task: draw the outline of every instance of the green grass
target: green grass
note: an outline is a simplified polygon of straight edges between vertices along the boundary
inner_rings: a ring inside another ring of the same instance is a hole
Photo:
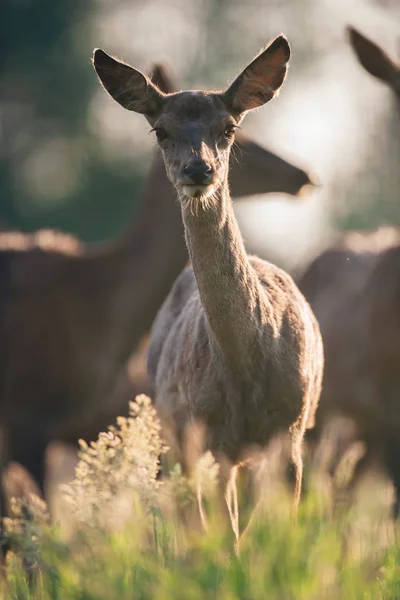
[[[47,524],[41,503],[31,505],[33,520],[27,524],[17,510],[10,526],[12,539],[18,551],[9,557],[1,597],[8,600],[38,599],[43,600],[137,600],[209,600],[339,600],[400,599],[400,575],[398,569],[400,550],[387,519],[366,503],[362,507],[341,510],[333,517],[328,497],[315,487],[302,504],[296,526],[291,517],[289,496],[281,484],[265,490],[265,501],[261,504],[242,544],[239,557],[234,553],[231,532],[223,523],[214,499],[216,468],[209,456],[203,461],[202,472],[209,525],[207,533],[202,531],[196,518],[194,484],[184,479],[176,468],[170,480],[161,485],[156,479],[157,453],[162,445],[158,438],[158,427],[150,406],[141,402],[133,407],[136,419],[121,420],[118,427],[90,447],[82,446],[76,479],[65,491],[72,509],[70,530],[67,536],[58,526]],[[28,585],[27,572],[31,573],[32,583]]]

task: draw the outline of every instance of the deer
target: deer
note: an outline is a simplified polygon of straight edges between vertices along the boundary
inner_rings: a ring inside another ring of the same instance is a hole
[[[400,241],[400,229],[388,225],[371,232],[348,231],[312,262],[298,282],[300,288],[312,307],[319,323],[325,350],[325,366],[323,387],[316,417],[316,425],[309,437],[312,445],[318,445],[328,424],[336,417],[345,417],[353,425],[332,458],[329,470],[333,477],[338,464],[351,444],[358,440],[364,443],[365,452],[357,464],[346,491],[351,493],[372,463],[380,463],[389,475],[395,487],[396,497],[393,507],[393,516],[398,517],[400,502],[400,447],[396,441],[400,431],[397,415],[397,378],[394,374],[399,365],[400,351],[397,341],[398,305],[396,308],[395,264],[400,271],[399,253]],[[400,65],[381,48],[353,27],[348,27],[349,40],[357,58],[365,70],[389,86],[399,101]]]
[[[76,445],[79,438],[91,441],[120,415],[127,414],[129,402],[136,394],[149,391],[148,381],[142,377],[132,380],[128,373],[128,362],[148,333],[158,310],[169,292],[174,281],[188,260],[179,208],[175,204],[173,188],[166,176],[161,154],[157,151],[153,159],[138,210],[125,230],[112,242],[86,245],[72,236],[53,231],[39,231],[29,234],[5,231],[0,234],[0,302],[1,308],[0,331],[2,349],[0,360],[1,382],[0,388],[1,472],[12,462],[20,463],[36,483],[39,491],[45,498],[45,459],[48,446],[53,440]],[[263,148],[250,138],[241,133],[237,140],[238,159],[231,162],[232,196],[275,191],[297,194],[303,186],[311,183],[307,173]],[[167,70],[157,65],[153,74],[168,93],[174,85]],[[0,487],[2,515],[6,512],[4,489]]]
[[[148,373],[155,390],[154,402],[165,431],[172,421],[178,446],[191,424],[198,422],[205,428],[204,447],[212,452],[220,464],[220,484],[236,541],[239,537],[236,479],[238,468],[249,446],[265,447],[274,435],[284,431],[290,437],[292,470],[294,474],[293,510],[295,515],[300,500],[302,475],[302,442],[306,428],[312,426],[320,392],[323,366],[322,342],[317,322],[309,306],[289,275],[277,267],[256,257],[248,256],[233,211],[228,182],[229,159],[236,130],[247,112],[263,105],[274,97],[284,82],[290,56],[290,46],[285,36],[280,35],[254,59],[224,92],[186,91],[165,95],[142,72],[98,49],[94,51],[93,64],[103,87],[122,107],[143,115],[156,134],[168,177],[175,187],[179,203],[191,265],[176,280],[153,325],[148,352]]]

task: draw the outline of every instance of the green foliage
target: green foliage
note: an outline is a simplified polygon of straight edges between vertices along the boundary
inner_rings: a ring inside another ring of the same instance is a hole
[[[400,578],[397,566],[400,556],[400,546],[392,541],[381,553],[360,530],[353,512],[344,511],[334,518],[326,501],[316,492],[309,494],[302,504],[297,524],[290,517],[290,498],[280,490],[264,490],[268,500],[260,506],[242,542],[239,556],[234,553],[230,528],[225,527],[213,500],[217,473],[216,465],[208,453],[202,460],[194,480],[201,478],[210,517],[208,532],[200,531],[195,520],[187,520],[187,509],[196,505],[192,481],[186,480],[178,469],[174,469],[171,477],[163,482],[158,481],[158,455],[166,449],[159,437],[159,425],[148,399],[142,396],[131,404],[131,418],[123,419],[90,446],[82,445],[75,479],[65,490],[73,509],[71,518],[75,517],[75,528],[67,541],[55,526],[48,525],[41,501],[30,502],[31,521],[26,522],[20,505],[14,504],[14,518],[7,524],[17,553],[9,557],[2,598],[9,600],[108,600],[113,599],[206,600],[278,600],[397,599],[400,594]],[[378,535],[382,524],[371,521],[371,536]]]

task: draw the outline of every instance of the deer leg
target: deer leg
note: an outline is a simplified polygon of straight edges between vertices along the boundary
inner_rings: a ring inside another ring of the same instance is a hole
[[[398,519],[400,511],[400,439],[393,435],[389,435],[385,444],[385,460],[388,473],[393,483],[395,492],[395,500],[392,509],[392,513],[393,519]]]
[[[231,521],[233,531],[237,542],[239,541],[239,512],[238,501],[237,484],[236,480],[238,467],[231,468],[230,476],[226,487],[225,498],[227,505]]]
[[[297,432],[292,434],[291,445],[291,459],[289,469],[294,482],[293,501],[293,519],[297,518],[298,509],[301,497],[303,470],[302,447],[302,438],[304,437]]]
[[[367,471],[371,464],[371,460],[373,455],[373,451],[370,444],[366,444],[366,450],[356,463],[353,471],[347,483],[342,489],[336,485],[333,488],[334,507],[336,510],[339,504],[346,506],[351,502],[358,484]],[[335,480],[335,471],[332,474],[332,480]],[[340,461],[338,459],[337,464],[339,465]]]
[[[8,424],[4,423],[3,422],[0,433],[0,564],[4,565],[6,560],[6,556],[9,550],[11,549],[9,540],[5,534],[4,520],[8,515],[8,498],[5,485],[5,473],[10,459],[9,434],[9,429]]]
[[[239,530],[244,532],[258,504],[257,496],[255,487],[254,474],[251,468],[246,465],[242,465],[238,470],[237,479],[237,483],[239,502],[240,507]]]
[[[38,489],[41,495],[44,496],[44,484],[45,454],[47,443],[39,437],[35,443],[27,444],[27,440],[18,436],[17,431],[11,429],[8,439],[9,443],[6,448],[2,447],[2,453],[0,469],[0,516],[1,520],[0,531],[0,539],[1,557],[0,562],[4,563],[8,552],[12,547],[4,529],[4,518],[9,516],[9,507],[8,498],[10,494],[22,499]],[[9,479],[9,473],[7,473],[11,461],[15,462],[19,465],[23,467],[21,479],[21,471],[15,479],[15,474]],[[31,516],[28,509],[25,518],[30,520]]]
[[[243,544],[248,536],[252,526],[253,522],[256,517],[260,507],[262,499],[257,493],[253,470],[245,465],[244,465],[240,471],[240,486],[239,484],[241,503],[241,516],[244,512],[244,518],[239,522],[243,527],[240,537],[240,544]]]
[[[201,482],[199,480],[197,483],[197,501],[200,519],[201,524],[204,531],[208,531],[208,522],[205,509],[204,510],[203,497],[201,486]]]
[[[235,538],[234,543],[236,552],[238,550],[239,532],[239,513],[236,481],[237,473],[237,467],[232,467],[230,463],[224,457],[222,460],[218,461],[220,465],[220,470],[218,496],[218,503],[219,513],[223,522],[226,524],[230,524]]]
[[[394,481],[395,493],[395,500],[392,509],[392,515],[394,520],[396,520],[399,518],[400,508],[400,482],[396,481],[395,483]]]
[[[27,522],[33,519],[34,515],[31,511],[29,504],[29,496],[33,493],[45,498],[45,457],[48,444],[48,437],[44,434],[43,427],[39,426],[35,426],[35,422],[26,422],[24,427],[15,426],[10,428],[10,459],[23,467],[22,477],[18,482],[18,487],[16,491],[17,498],[21,498],[23,503],[24,518]],[[34,565],[36,561],[32,562],[32,556],[28,554],[23,553],[22,561],[26,572],[29,586],[32,586],[36,576]]]
[[[348,491],[353,492],[360,481],[368,469],[371,465],[372,456],[372,452],[370,447],[371,446],[367,445],[365,453],[361,457],[356,464],[348,485]]]
[[[11,428],[10,437],[11,450],[10,455],[10,460],[17,462],[24,467],[37,486],[42,497],[45,498],[45,464],[46,452],[49,441],[48,437],[43,430],[43,427],[31,423],[23,428],[17,427]]]
[[[9,541],[6,536],[4,532],[4,520],[8,515],[8,506],[7,497],[4,484],[4,473],[7,465],[7,461],[2,460],[0,471],[0,517],[1,521],[0,526],[0,564],[4,565],[7,553],[11,549]]]

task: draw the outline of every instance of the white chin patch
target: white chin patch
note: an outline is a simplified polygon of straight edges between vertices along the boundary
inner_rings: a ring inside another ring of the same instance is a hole
[[[196,198],[206,197],[213,193],[214,185],[201,185],[197,186],[191,185],[183,185],[182,188],[184,194],[189,197]]]

